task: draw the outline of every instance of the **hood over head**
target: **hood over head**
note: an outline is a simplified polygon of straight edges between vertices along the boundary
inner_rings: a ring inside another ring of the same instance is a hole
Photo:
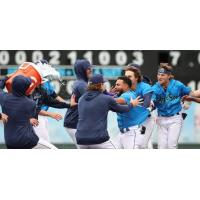
[[[84,59],[79,59],[75,61],[74,67],[75,73],[77,77],[77,79],[82,79],[87,82],[88,82],[88,79],[86,74],[86,70],[92,67],[90,62],[88,60]]]
[[[12,93],[17,96],[26,96],[26,92],[27,90],[31,84],[32,83],[31,78],[23,76],[24,75],[19,75],[15,77],[12,82]]]

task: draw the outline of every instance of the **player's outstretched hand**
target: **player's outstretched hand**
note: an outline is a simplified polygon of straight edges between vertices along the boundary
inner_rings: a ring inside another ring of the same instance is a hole
[[[50,113],[50,117],[57,120],[58,121],[62,119],[63,118],[62,115],[61,115],[57,113]]]
[[[194,98],[188,95],[186,95],[182,97],[182,101],[190,101],[188,102],[194,101]]]
[[[75,99],[76,99],[74,94],[73,96],[72,94],[70,101],[70,106],[72,107],[77,105],[78,104]]]
[[[37,119],[33,118],[31,118],[30,121],[31,125],[35,127],[39,125],[39,121]]]
[[[130,102],[133,106],[134,107],[135,107],[142,103],[143,99],[139,98],[141,97],[139,95],[136,99],[132,99],[132,97]]]

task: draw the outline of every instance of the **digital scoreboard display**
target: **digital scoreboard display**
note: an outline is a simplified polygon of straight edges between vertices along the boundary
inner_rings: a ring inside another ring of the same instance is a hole
[[[199,78],[200,70],[200,51],[186,50],[117,50],[0,50],[0,75],[2,76],[14,72],[24,61],[35,62],[40,59],[44,59],[48,60],[50,64],[56,67],[60,73],[64,81],[67,85],[65,89],[63,85],[59,91],[66,90],[69,94],[72,82],[68,83],[70,81],[75,79],[75,73],[74,75],[73,65],[76,59],[80,59],[84,58],[89,60],[94,66],[93,72],[102,74],[109,80],[111,85],[112,85],[116,78],[123,74],[123,70],[126,65],[130,63],[135,63],[142,66],[142,73],[152,79],[154,83],[156,80],[156,76],[158,67],[160,62],[167,62],[171,63],[174,68],[175,79],[179,80],[191,87],[192,89],[196,89],[200,88],[200,82]],[[59,85],[56,86],[59,88]],[[64,95],[64,91],[62,92]]]

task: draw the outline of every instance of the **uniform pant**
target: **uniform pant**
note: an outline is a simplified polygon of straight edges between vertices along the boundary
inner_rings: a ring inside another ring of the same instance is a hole
[[[161,149],[173,149],[177,148],[178,142],[180,135],[183,123],[183,119],[181,113],[180,115],[176,115],[171,117],[159,117],[157,118],[158,132],[158,148]]]
[[[55,146],[44,140],[40,138],[36,146],[32,148],[35,149],[57,149]]]
[[[119,148],[122,149],[139,149],[143,148],[144,138],[144,137],[141,133],[141,127],[137,126],[134,126],[129,128],[130,131],[128,131],[124,133],[120,133],[119,136],[118,140],[119,142]]]
[[[144,137],[143,144],[143,148],[151,148],[149,149],[153,148],[153,145],[151,139],[152,135],[156,122],[155,118],[153,115],[149,117],[142,125],[146,127],[146,130],[144,135],[142,136]]]
[[[77,144],[76,137],[75,138],[76,129],[69,128],[65,128],[66,132],[68,133],[76,147],[79,148]]]
[[[79,145],[77,146],[81,149],[116,149],[116,147],[112,141],[110,140],[109,140],[105,142],[100,144],[88,145]]]
[[[34,127],[35,132],[38,137],[48,142],[50,141],[49,135],[48,124],[48,118],[47,116],[43,116],[39,115],[38,117],[39,125],[36,127]]]

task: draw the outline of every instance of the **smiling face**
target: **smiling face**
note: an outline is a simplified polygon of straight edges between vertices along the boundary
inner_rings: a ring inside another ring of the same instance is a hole
[[[157,79],[161,86],[167,86],[169,84],[170,78],[171,76],[169,74],[159,73],[157,75]]]
[[[118,79],[115,84],[115,88],[117,92],[124,92],[124,90],[126,86],[126,84],[124,84],[124,81],[119,79]]]
[[[116,82],[115,84],[115,88],[116,92],[121,93],[123,93],[129,90],[130,90],[132,84],[130,79],[128,77],[124,76],[120,77],[119,77]]]

